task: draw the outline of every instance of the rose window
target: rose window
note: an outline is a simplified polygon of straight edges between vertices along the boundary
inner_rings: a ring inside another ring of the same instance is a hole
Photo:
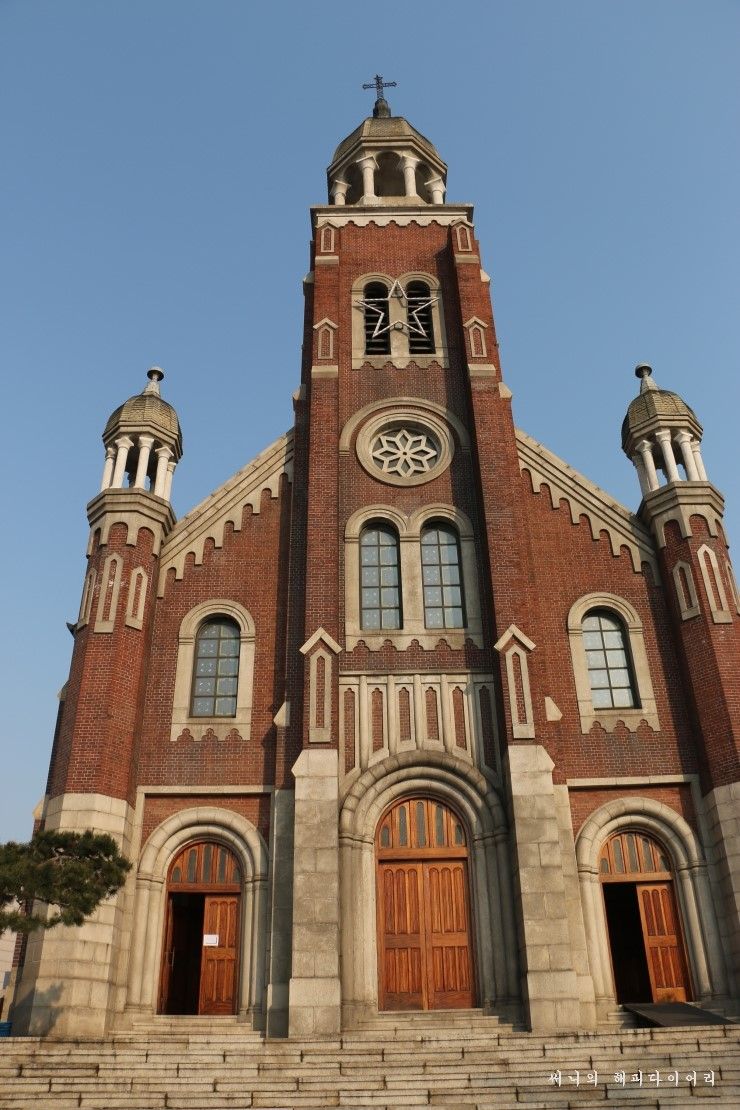
[[[370,445],[370,454],[375,466],[385,474],[397,475],[405,479],[429,473],[438,463],[440,456],[440,446],[426,430],[403,427],[380,432],[375,436]]]

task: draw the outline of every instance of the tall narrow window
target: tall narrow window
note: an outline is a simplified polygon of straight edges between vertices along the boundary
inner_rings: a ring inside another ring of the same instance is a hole
[[[395,532],[388,526],[376,524],[362,530],[360,541],[360,590],[361,628],[365,630],[400,629],[402,622],[398,540]]]
[[[425,624],[427,628],[462,628],[465,624],[465,612],[458,537],[454,528],[436,523],[424,529],[421,540],[421,553],[424,600]]]
[[[583,619],[582,630],[593,705],[595,709],[606,708],[630,708],[638,705],[632,667],[624,627],[616,614],[605,610],[590,610]]]
[[[409,353],[433,353],[435,349],[432,309],[433,299],[428,285],[420,281],[413,281],[408,283],[406,291],[407,301],[407,320],[409,339]]]
[[[196,717],[232,717],[236,715],[240,644],[240,633],[236,622],[224,617],[215,617],[204,622],[199,629],[196,640],[191,706],[191,716]]]
[[[371,282],[364,288],[363,296],[365,339],[365,354],[390,354],[390,334],[389,301],[388,289],[381,282]]]

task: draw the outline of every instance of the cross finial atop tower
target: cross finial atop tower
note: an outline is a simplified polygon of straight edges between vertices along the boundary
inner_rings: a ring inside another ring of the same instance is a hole
[[[391,87],[396,87],[397,83],[395,81],[387,82],[383,81],[382,75],[376,74],[373,82],[363,84],[363,89],[370,89],[374,88],[376,91],[376,100],[373,112],[374,117],[383,116],[390,116],[390,109],[388,104],[384,97],[383,92],[384,88]]]

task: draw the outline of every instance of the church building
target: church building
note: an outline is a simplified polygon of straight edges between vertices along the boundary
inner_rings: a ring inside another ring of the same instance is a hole
[[[313,208],[301,371],[293,427],[178,521],[169,500],[184,445],[177,414],[162,396],[162,371],[154,366],[142,391],[114,410],[103,431],[102,485],[87,507],[90,531],[69,680],[64,687],[41,820],[45,828],[108,832],[133,864],[125,886],[81,927],[35,932],[20,955],[13,1012],[14,1032],[94,1037],[179,1015],[229,1017],[272,1036],[332,1037],[396,1011],[473,1010],[543,1034],[615,1028],[624,1003],[686,1001],[722,1013],[734,1012],[740,985],[740,604],[723,529],[724,499],[703,466],[698,415],[644,365],[622,426],[622,448],[635,466],[635,513],[516,427],[499,357],[490,293],[470,206],[446,200],[446,165],[434,145],[388,106],[379,78],[374,112],[340,143],[328,169],[328,203]]]

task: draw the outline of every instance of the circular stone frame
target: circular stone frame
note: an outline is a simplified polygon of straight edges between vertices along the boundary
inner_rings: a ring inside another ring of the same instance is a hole
[[[451,430],[446,422],[428,411],[409,408],[400,410],[396,409],[379,413],[370,419],[361,427],[356,440],[356,452],[360,463],[369,475],[386,484],[407,487],[424,484],[440,476],[449,466],[454,455],[455,445]],[[417,429],[431,436],[439,447],[439,457],[429,471],[406,476],[381,471],[372,455],[372,444],[380,433],[400,431],[403,427],[411,431]]]

